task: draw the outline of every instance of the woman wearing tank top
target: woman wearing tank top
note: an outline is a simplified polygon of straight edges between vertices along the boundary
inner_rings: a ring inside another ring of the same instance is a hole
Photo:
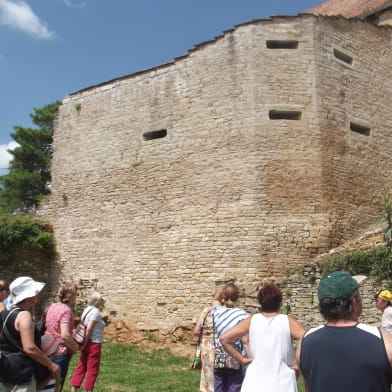
[[[244,365],[248,365],[242,387],[240,392],[256,392],[264,390],[278,392],[297,392],[295,357],[291,339],[300,339],[305,331],[304,327],[291,316],[280,314],[280,309],[282,302],[282,291],[276,286],[268,283],[258,292],[258,301],[261,307],[261,312],[245,320],[222,335],[220,340],[226,351],[238,360]],[[233,341],[247,334],[249,332],[249,344],[252,358],[244,358],[233,346]]]

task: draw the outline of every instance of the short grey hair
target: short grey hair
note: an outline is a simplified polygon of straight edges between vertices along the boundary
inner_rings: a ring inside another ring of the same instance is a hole
[[[88,305],[95,306],[103,299],[103,296],[98,292],[94,292],[89,296],[88,301]]]

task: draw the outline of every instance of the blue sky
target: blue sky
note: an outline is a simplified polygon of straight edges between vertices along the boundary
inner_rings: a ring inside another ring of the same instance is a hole
[[[262,0],[0,0],[0,174],[4,174],[3,168],[7,166],[9,155],[5,151],[14,145],[10,136],[14,125],[32,126],[29,115],[34,107],[38,108],[86,87],[172,61],[176,57],[183,55],[196,44],[209,40],[240,23],[273,15],[294,15],[320,4],[323,0],[276,0],[267,2]]]

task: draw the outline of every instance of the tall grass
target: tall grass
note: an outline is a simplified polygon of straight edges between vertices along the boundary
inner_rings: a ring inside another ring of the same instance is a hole
[[[103,347],[100,372],[94,390],[96,392],[199,392],[200,371],[195,371],[190,369],[191,359],[172,355],[168,349],[161,349],[150,352],[144,351],[140,348],[123,344],[118,344],[105,342]],[[80,355],[76,355],[71,362],[67,379],[64,386],[64,392],[70,392],[70,381]],[[302,382],[300,380],[298,392],[303,392]]]

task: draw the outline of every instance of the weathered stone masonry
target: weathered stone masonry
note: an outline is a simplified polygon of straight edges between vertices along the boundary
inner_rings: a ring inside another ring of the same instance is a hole
[[[178,325],[190,325],[194,317],[219,285],[233,278],[251,298],[263,279],[280,278],[310,263],[317,254],[325,252],[380,216],[381,179],[391,185],[389,165],[391,146],[391,30],[358,20],[301,15],[294,17],[275,17],[243,24],[210,42],[203,43],[172,63],[100,84],[67,96],[64,100],[56,122],[54,144],[52,197],[40,212],[53,223],[59,255],[60,279],[97,279],[97,288],[104,293],[113,317],[128,319],[140,328],[169,330]],[[303,293],[306,302],[312,293]],[[294,300],[291,312],[296,312]]]

